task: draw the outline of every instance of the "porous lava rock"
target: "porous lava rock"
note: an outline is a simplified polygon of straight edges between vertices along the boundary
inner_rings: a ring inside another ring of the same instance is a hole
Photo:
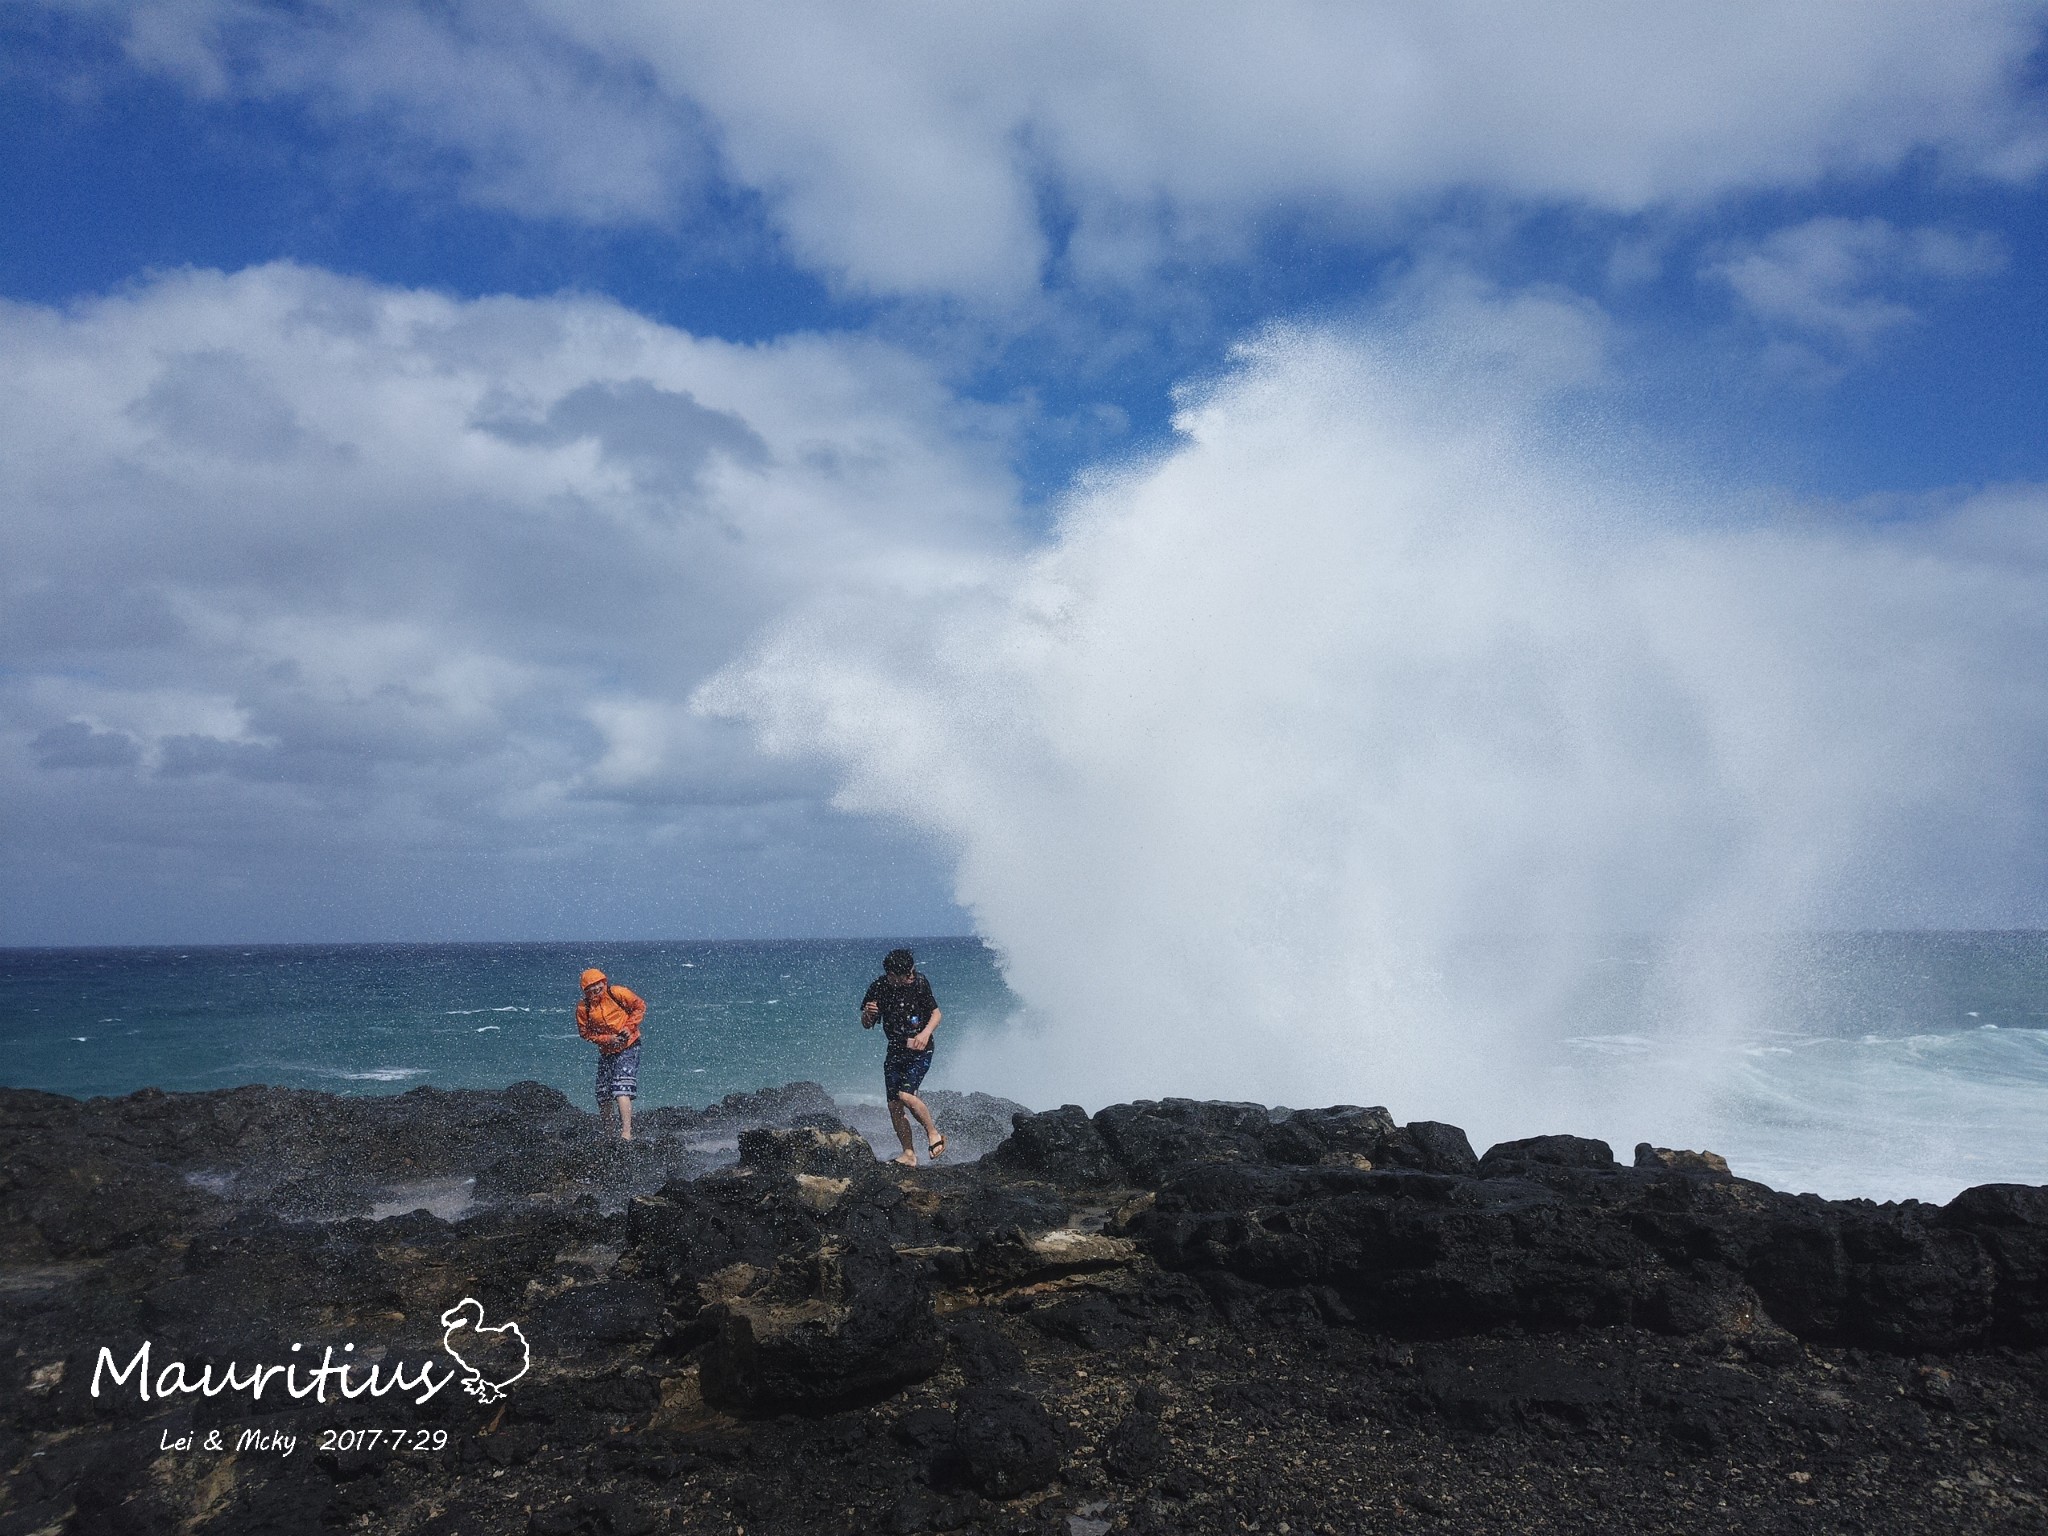
[[[1684,1172],[1712,1178],[1732,1178],[1733,1174],[1725,1158],[1711,1151],[1695,1151],[1661,1148],[1646,1142],[1635,1147],[1634,1166],[1642,1170]]]
[[[1053,1111],[1018,1114],[1013,1121],[1012,1135],[984,1159],[991,1167],[1038,1176],[1070,1189],[1117,1182],[1125,1173],[1092,1120],[1079,1105],[1067,1105]]]
[[[739,1264],[714,1276],[704,1321],[711,1335],[701,1358],[702,1388],[707,1401],[753,1411],[822,1407],[868,1399],[931,1375],[943,1360],[946,1345],[935,1316],[931,1289],[918,1265],[880,1242],[855,1241],[825,1245],[764,1270]]]
[[[814,1125],[790,1129],[763,1127],[742,1131],[738,1137],[739,1165],[771,1175],[851,1176],[874,1171],[877,1160],[867,1140],[851,1130],[836,1124],[830,1127]]]
[[[1063,1460],[1063,1442],[1043,1404],[1027,1393],[1011,1386],[971,1387],[961,1394],[956,1412],[956,1444],[965,1475],[978,1490],[992,1498],[1007,1499],[1040,1490],[1056,1478]]]
[[[1741,1179],[1709,1154],[1646,1145],[1623,1167],[1604,1143],[1560,1134],[1474,1150],[1459,1128],[1357,1105],[1291,1110],[1175,1099],[1011,1115],[1011,1135],[982,1162],[910,1169],[877,1161],[815,1084],[764,1090],[703,1109],[643,1108],[631,1147],[601,1139],[593,1116],[542,1085],[355,1098],[262,1088],[86,1101],[0,1089],[0,1533],[107,1531],[673,1531],[805,1536],[874,1531],[1129,1532],[1439,1528],[1469,1532],[2042,1530],[2048,1479],[2048,1190],[2007,1184],[1968,1189],[1946,1204],[1820,1200]],[[123,1362],[147,1340],[156,1365],[442,1359],[442,1316],[467,1301],[525,1331],[532,1367],[494,1397],[456,1386],[424,1400],[182,1392],[91,1391],[101,1346]],[[204,1451],[210,1431],[294,1437],[297,1451]],[[400,1429],[444,1436],[438,1450],[339,1435]]]

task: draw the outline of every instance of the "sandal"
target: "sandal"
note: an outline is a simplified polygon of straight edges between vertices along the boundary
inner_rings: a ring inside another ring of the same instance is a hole
[[[928,1141],[928,1157],[933,1161],[937,1161],[943,1157],[947,1146],[946,1137],[942,1133]]]
[[[907,1150],[898,1156],[890,1160],[893,1165],[909,1167],[913,1168],[917,1166],[917,1160],[914,1150]]]

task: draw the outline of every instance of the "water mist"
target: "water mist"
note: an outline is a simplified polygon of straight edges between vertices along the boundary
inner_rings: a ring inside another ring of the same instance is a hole
[[[1578,310],[1528,300],[1392,334],[1290,330],[1248,347],[1230,376],[1184,405],[1173,450],[1078,488],[1047,545],[975,586],[874,610],[854,595],[795,614],[702,695],[702,706],[752,720],[770,751],[826,755],[843,769],[843,807],[904,819],[941,839],[957,858],[957,889],[1025,1007],[1008,1029],[956,1047],[949,1077],[1041,1104],[1186,1094],[1299,1105],[1358,1101],[1467,1125],[1476,1141],[1549,1130],[1714,1145],[1740,1161],[1757,1108],[1741,1044],[1780,1019],[1786,1000],[1723,938],[1823,926],[2005,923],[2030,913],[2042,831],[2032,792],[2043,755],[2040,504],[2028,496],[1988,497],[1890,526],[1780,514],[1629,471],[1617,452],[1556,428],[1556,385],[1582,377],[1597,347]],[[1797,1163],[1797,1134],[1767,1155]]]

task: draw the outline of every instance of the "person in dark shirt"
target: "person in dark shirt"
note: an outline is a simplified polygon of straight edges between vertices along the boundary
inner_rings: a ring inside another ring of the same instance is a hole
[[[884,1068],[885,1100],[903,1151],[893,1162],[914,1167],[917,1162],[909,1116],[914,1115],[925,1131],[929,1158],[935,1161],[944,1156],[946,1141],[917,1092],[934,1057],[933,1035],[942,1015],[926,977],[916,971],[914,956],[909,949],[895,949],[884,958],[884,973],[867,988],[860,1011],[864,1029],[881,1025],[887,1040]]]

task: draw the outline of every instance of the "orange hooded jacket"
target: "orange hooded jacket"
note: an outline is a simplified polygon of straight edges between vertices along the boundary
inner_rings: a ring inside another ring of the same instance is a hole
[[[601,1054],[614,1055],[640,1042],[640,1026],[647,1010],[646,1002],[631,990],[607,981],[605,994],[595,1006],[587,1002],[579,1003],[575,1014],[580,1036],[600,1047]],[[623,1042],[614,1043],[614,1037],[622,1032],[627,1036]]]

